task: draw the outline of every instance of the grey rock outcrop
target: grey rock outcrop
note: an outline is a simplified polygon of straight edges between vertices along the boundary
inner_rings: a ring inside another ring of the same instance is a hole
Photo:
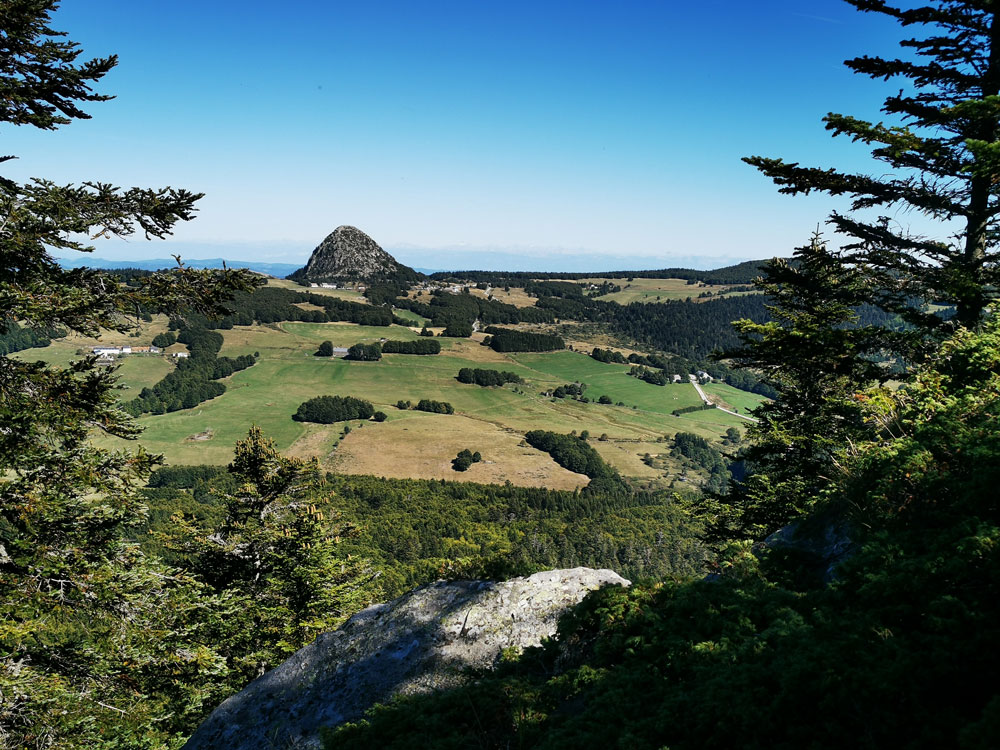
[[[407,280],[418,277],[415,271],[399,263],[364,232],[352,226],[339,227],[327,236],[314,250],[306,265],[288,277],[297,281],[320,282],[348,281],[353,282],[386,279],[400,279]]]
[[[593,590],[608,585],[629,586],[629,582],[611,570],[578,569],[549,571],[500,583],[480,581],[440,581],[420,587],[391,602],[373,606],[353,616],[339,630],[326,633],[216,708],[184,746],[186,750],[283,748],[320,748],[319,729],[361,718],[367,709],[396,695],[418,693],[453,686],[468,679],[468,670],[491,667],[505,649],[532,647],[555,633],[559,616]]]

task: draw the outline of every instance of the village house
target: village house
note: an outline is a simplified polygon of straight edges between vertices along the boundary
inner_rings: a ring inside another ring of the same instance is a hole
[[[129,346],[99,346],[91,348],[91,352],[100,358],[106,359],[133,354],[158,354],[162,352],[161,348],[154,346]]]

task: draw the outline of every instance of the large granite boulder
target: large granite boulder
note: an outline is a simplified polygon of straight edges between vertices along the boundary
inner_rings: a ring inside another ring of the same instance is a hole
[[[534,646],[555,633],[559,616],[593,590],[608,585],[629,586],[629,582],[610,570],[577,569],[549,571],[500,583],[477,581],[440,581],[420,587],[391,602],[371,607],[353,616],[337,631],[326,633],[216,708],[185,745],[186,750],[257,750],[261,748],[320,748],[319,729],[358,719],[372,706],[400,694],[418,693],[453,686],[467,679],[469,669],[491,667],[505,649]]]

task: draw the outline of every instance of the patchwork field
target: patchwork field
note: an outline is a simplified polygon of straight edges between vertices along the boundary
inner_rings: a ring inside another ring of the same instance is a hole
[[[568,488],[584,486],[588,478],[561,469],[549,456],[522,444],[523,433],[536,428],[566,433],[589,431],[593,447],[624,475],[640,481],[667,482],[670,477],[642,462],[644,454],[665,455],[670,444],[664,441],[680,430],[718,441],[728,427],[745,427],[744,420],[720,411],[698,411],[674,417],[672,410],[701,403],[690,383],[654,387],[628,375],[629,366],[601,363],[575,352],[501,354],[481,345],[481,334],[471,339],[439,338],[443,352],[437,356],[385,355],[380,362],[359,362],[313,356],[320,342],[330,340],[336,347],[383,339],[412,340],[418,338],[417,327],[369,327],[352,324],[290,322],[225,330],[222,355],[258,354],[257,364],[226,379],[227,393],[194,408],[139,419],[146,429],[139,443],[175,464],[228,463],[235,441],[244,437],[250,424],[260,425],[282,451],[302,457],[317,457],[329,470],[397,477],[443,478]],[[389,416],[384,423],[358,422],[318,425],[295,422],[290,417],[302,402],[317,395],[348,395],[366,399]],[[173,366],[166,357],[131,356],[121,361],[122,400],[132,398],[136,389],[156,383]],[[514,371],[527,381],[523,385],[488,388],[459,383],[455,376],[463,366]],[[64,364],[94,342],[74,337],[20,356]],[[428,414],[396,408],[398,400],[416,402],[424,397],[452,403],[455,415]],[[707,390],[743,412],[760,398],[723,385],[710,385]],[[589,403],[543,396],[561,384],[584,382]],[[461,475],[452,470],[450,461],[463,448],[481,452],[484,460]],[[145,343],[166,326],[159,319],[131,343]],[[114,439],[100,438],[105,445],[121,444]],[[613,404],[596,403],[605,394]],[[121,344],[109,335],[101,341]]]

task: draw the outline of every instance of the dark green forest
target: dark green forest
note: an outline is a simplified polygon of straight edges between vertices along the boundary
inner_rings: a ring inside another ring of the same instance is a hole
[[[685,268],[668,268],[656,270],[597,272],[547,272],[487,271],[458,271],[440,272],[429,275],[433,279],[448,282],[485,282],[502,288],[506,285],[522,285],[526,282],[538,280],[560,280],[569,281],[592,278],[610,278],[617,279],[640,278],[652,278],[661,279],[674,278],[709,284],[751,284],[759,276],[766,260],[749,261],[726,267],[709,271],[701,271]]]

